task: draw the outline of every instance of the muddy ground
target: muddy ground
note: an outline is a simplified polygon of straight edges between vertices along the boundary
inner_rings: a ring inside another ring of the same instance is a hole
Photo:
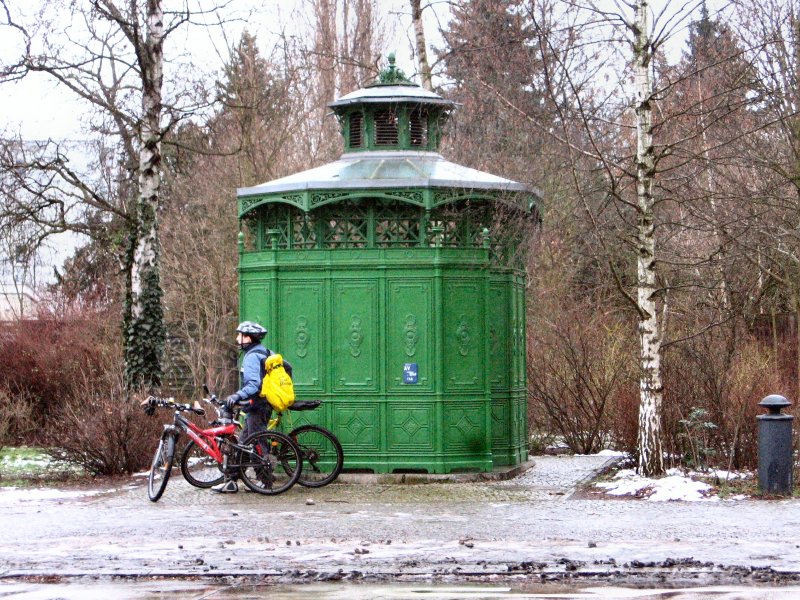
[[[800,501],[751,499],[699,502],[650,502],[639,499],[613,500],[577,492],[594,473],[606,467],[610,459],[602,457],[542,457],[526,472],[510,480],[399,484],[365,480],[310,490],[297,486],[282,496],[265,497],[250,493],[219,495],[189,487],[176,471],[161,502],[148,502],[144,477],[65,493],[41,493],[36,490],[0,490],[0,580],[23,582],[84,580],[88,578],[194,578],[224,582],[316,583],[329,582],[505,582],[515,586],[536,583],[592,583],[638,585],[800,585]]]

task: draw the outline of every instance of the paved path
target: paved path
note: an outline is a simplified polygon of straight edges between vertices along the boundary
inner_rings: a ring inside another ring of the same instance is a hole
[[[373,484],[336,484],[316,491],[297,487],[273,499],[250,493],[219,495],[189,487],[176,472],[160,502],[150,504],[141,478],[132,486],[99,495],[54,500],[0,490],[0,577],[108,575],[139,576],[255,576],[294,581],[372,578],[458,577],[475,576],[537,577],[546,580],[577,578],[632,582],[669,577],[671,581],[734,582],[800,581],[800,500],[659,503],[628,499],[583,499],[571,494],[577,485],[607,464],[608,457],[538,457],[533,468],[510,481],[405,485]]]

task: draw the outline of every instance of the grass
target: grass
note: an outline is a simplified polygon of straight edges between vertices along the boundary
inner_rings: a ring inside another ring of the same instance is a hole
[[[0,485],[20,487],[68,481],[81,479],[85,476],[80,468],[55,461],[41,448],[21,446],[23,447],[6,447],[0,450]]]
[[[693,473],[692,477],[697,480],[707,483],[713,487],[717,495],[722,499],[743,495],[750,497],[755,497],[759,495],[758,483],[757,478],[751,476],[730,478],[726,480],[709,475],[705,476],[702,474]]]

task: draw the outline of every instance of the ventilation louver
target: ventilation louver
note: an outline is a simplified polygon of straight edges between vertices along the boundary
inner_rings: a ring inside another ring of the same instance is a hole
[[[380,111],[375,114],[375,145],[380,146],[398,145],[398,118],[396,113],[392,111]]]

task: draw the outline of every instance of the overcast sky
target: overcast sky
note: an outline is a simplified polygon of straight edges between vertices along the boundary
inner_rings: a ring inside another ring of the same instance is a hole
[[[218,28],[211,37],[209,31],[197,27],[180,29],[168,38],[165,54],[169,56],[190,49],[192,57],[199,64],[205,65],[211,78],[218,72],[227,56],[229,47],[237,41],[245,28],[257,36],[262,47],[266,50],[274,41],[278,32],[285,30],[292,34],[292,28],[300,28],[304,20],[314,19],[304,0],[272,0],[265,2],[238,0],[234,3],[239,17],[247,14],[247,21],[235,20],[225,25],[221,32]],[[71,94],[61,90],[45,76],[35,74],[20,82],[0,84],[0,130],[10,134],[21,132],[27,139],[79,139],[83,138],[80,123],[84,108]],[[387,39],[387,52],[396,51],[399,66],[408,73],[414,71],[410,48],[412,32],[407,0],[378,0]],[[446,19],[447,3],[433,1],[430,9],[425,11],[428,36],[433,43],[438,43],[438,19]],[[5,61],[15,54],[19,41],[6,31],[0,38],[0,51]],[[12,9],[31,13],[39,2],[34,0],[11,0]],[[251,14],[247,11],[254,6],[257,11]],[[189,0],[195,4],[201,0]]]
[[[80,139],[84,137],[80,125],[84,108],[69,94],[61,90],[43,75],[33,75],[18,83],[0,85],[0,131],[10,134],[21,132],[27,139]],[[233,21],[212,36],[201,28],[184,28],[168,38],[167,54],[190,49],[193,58],[200,57],[199,63],[205,65],[211,77],[218,71],[227,55],[227,48],[238,40],[244,28],[257,35],[262,46],[268,47],[279,31],[302,27],[303,20],[310,22],[313,17],[305,0],[237,0],[234,4],[240,16],[253,7],[257,10],[246,20]],[[413,36],[407,0],[377,0],[387,37],[387,52],[394,51],[398,57],[398,66],[408,73],[416,72],[411,53]],[[446,23],[449,15],[448,1],[440,0],[428,0],[429,7],[424,11],[429,46],[441,46],[439,27]],[[13,10],[32,14],[45,0],[9,0]],[[0,52],[6,61],[14,54],[17,41],[10,35],[0,35]],[[678,30],[671,48],[673,57],[678,57],[686,33]],[[683,2],[678,3],[667,0],[652,0],[651,5],[657,15],[664,6],[684,6]],[[209,0],[187,0],[195,7]],[[711,0],[707,3],[713,8],[720,2]],[[612,0],[607,0],[610,9],[614,9]]]

